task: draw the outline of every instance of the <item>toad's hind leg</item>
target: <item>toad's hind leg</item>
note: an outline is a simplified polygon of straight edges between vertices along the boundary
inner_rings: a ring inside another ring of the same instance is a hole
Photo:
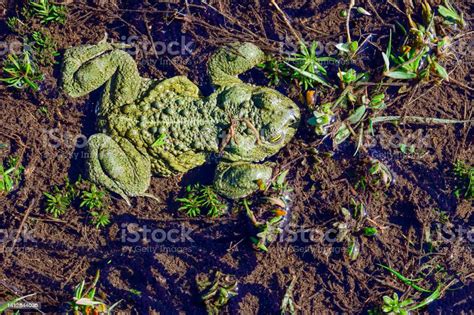
[[[123,138],[112,138],[104,134],[96,134],[90,137],[88,144],[89,154],[89,158],[87,162],[87,176],[93,182],[119,194],[129,203],[128,197],[140,196],[153,197],[145,193],[150,184],[151,176],[151,171],[150,160],[139,152],[129,141]]]
[[[95,45],[89,45],[74,47],[65,51],[62,69],[62,86],[66,93],[72,97],[78,97],[83,96],[99,88],[111,79],[110,92],[110,100],[113,104],[117,104],[121,105],[133,102],[137,97],[141,87],[142,79],[139,75],[136,63],[132,57],[124,51],[114,48],[111,44],[105,43]]]

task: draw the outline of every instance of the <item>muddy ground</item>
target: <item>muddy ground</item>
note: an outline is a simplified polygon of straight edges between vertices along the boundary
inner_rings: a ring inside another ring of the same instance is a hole
[[[69,98],[58,89],[59,66],[42,68],[46,76],[39,92],[19,91],[0,84],[0,143],[6,144],[0,151],[0,156],[18,155],[26,169],[19,187],[6,196],[0,196],[0,228],[11,235],[2,239],[0,258],[0,302],[13,296],[37,293],[29,301],[41,303],[41,311],[51,313],[65,312],[75,286],[84,279],[90,281],[100,269],[99,289],[108,302],[122,301],[117,309],[142,314],[154,311],[164,313],[205,313],[195,282],[196,275],[215,269],[237,276],[240,294],[230,302],[225,312],[245,314],[277,314],[287,287],[294,276],[298,279],[294,288],[294,301],[300,314],[363,313],[381,303],[382,296],[396,292],[420,300],[424,297],[392,276],[376,264],[389,265],[411,278],[427,266],[443,266],[446,278],[457,280],[442,297],[421,312],[449,314],[470,313],[473,303],[473,270],[472,241],[463,232],[451,238],[442,238],[434,251],[427,249],[426,232],[441,223],[440,212],[448,214],[451,229],[472,227],[473,202],[455,198],[453,193],[456,182],[452,174],[452,165],[457,159],[473,164],[473,132],[469,124],[428,127],[420,125],[381,125],[369,150],[353,157],[354,145],[348,142],[336,149],[319,141],[306,122],[311,113],[294,84],[282,84],[277,88],[297,101],[304,115],[298,134],[290,144],[271,160],[289,171],[288,184],[294,188],[290,228],[325,233],[340,219],[339,209],[356,197],[365,203],[368,216],[380,232],[374,237],[361,237],[360,257],[352,262],[345,257],[343,244],[299,237],[294,242],[289,238],[272,245],[268,254],[252,251],[245,217],[240,213],[232,213],[217,219],[200,218],[190,219],[177,211],[176,198],[187,184],[196,182],[211,183],[214,165],[210,163],[183,176],[167,178],[153,178],[149,192],[159,197],[162,202],[142,198],[132,199],[132,207],[113,195],[110,202],[111,225],[99,230],[90,225],[88,214],[83,210],[72,208],[57,221],[44,211],[43,192],[63,183],[66,176],[75,181],[83,170],[85,152],[80,140],[94,133],[94,106],[99,93],[78,99]],[[280,13],[265,1],[182,1],[114,1],[68,1],[69,18],[64,26],[53,24],[47,26],[61,52],[72,46],[100,41],[107,32],[109,40],[129,42],[142,48],[133,50],[142,76],[160,79],[184,73],[208,95],[212,90],[206,72],[206,60],[218,46],[238,40],[253,41],[269,53],[280,54],[296,42]],[[472,86],[472,35],[469,27],[456,52],[458,61],[447,68],[458,84],[445,82],[434,86],[421,84],[400,98],[395,93],[387,114],[405,114],[466,120],[473,118],[472,92],[463,86]],[[277,1],[289,17],[293,26],[307,41],[317,40],[325,44],[344,40],[345,20],[338,13],[348,5],[345,1],[315,0]],[[387,1],[359,1],[361,6],[378,12],[378,16],[355,15],[351,22],[353,37],[373,33],[372,42],[357,61],[357,67],[375,73],[383,64],[377,45],[384,47],[391,24],[405,18]],[[377,192],[356,190],[357,171],[370,156],[383,160],[394,173],[395,182],[389,189]],[[192,229],[192,241],[153,243],[143,239],[133,242],[125,238],[133,227],[156,229]],[[9,43],[22,38],[6,28],[6,17],[19,14],[23,1],[0,1],[0,41]],[[454,1],[470,25],[473,12],[471,1]],[[268,84],[261,70],[252,70],[244,79],[255,84]],[[418,154],[402,154],[399,143],[417,142]],[[160,49],[176,41],[178,49],[172,52]],[[20,225],[29,237],[14,238]],[[429,278],[422,284],[433,289],[437,280]],[[158,44],[157,49],[148,49],[152,41]]]

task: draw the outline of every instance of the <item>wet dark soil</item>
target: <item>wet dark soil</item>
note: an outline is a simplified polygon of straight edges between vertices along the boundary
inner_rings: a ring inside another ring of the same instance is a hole
[[[85,152],[81,141],[94,133],[94,106],[99,93],[73,100],[58,89],[59,67],[42,67],[45,79],[39,92],[21,91],[0,85],[0,144],[0,158],[17,155],[26,169],[19,187],[6,196],[0,196],[0,230],[10,235],[0,239],[0,302],[16,295],[37,294],[30,300],[41,303],[42,312],[59,313],[68,309],[74,287],[84,279],[91,281],[98,269],[101,273],[99,289],[108,302],[122,301],[117,309],[137,313],[205,313],[195,281],[196,274],[217,270],[233,275],[239,280],[239,295],[229,303],[226,313],[253,314],[277,314],[287,287],[295,275],[298,279],[293,292],[299,314],[342,313],[360,314],[379,304],[384,296],[397,292],[420,301],[423,297],[377,265],[389,265],[412,279],[426,266],[443,266],[445,279],[455,279],[456,283],[425,311],[438,314],[472,313],[473,297],[472,271],[474,264],[470,234],[466,232],[439,239],[434,251],[427,248],[427,229],[435,233],[436,225],[449,226],[449,232],[458,228],[473,229],[473,203],[454,196],[456,181],[452,174],[452,165],[457,159],[473,164],[473,132],[469,124],[428,127],[420,125],[380,126],[369,150],[354,157],[355,145],[345,144],[336,149],[319,141],[305,121],[311,113],[294,84],[282,84],[276,88],[290,96],[301,106],[304,116],[296,138],[271,160],[284,169],[289,169],[288,182],[293,189],[290,230],[319,235],[331,231],[334,223],[342,218],[339,209],[348,206],[353,197],[365,203],[368,217],[379,232],[375,237],[361,237],[360,256],[354,262],[346,258],[344,244],[317,237],[309,239],[288,234],[265,253],[253,251],[244,214],[231,213],[217,219],[201,218],[190,219],[177,211],[175,199],[189,182],[211,183],[215,165],[210,163],[183,176],[153,179],[149,192],[159,197],[162,202],[142,198],[132,199],[132,207],[113,195],[110,202],[111,225],[100,230],[89,224],[90,217],[85,210],[72,208],[57,221],[44,211],[43,192],[64,183],[66,176],[75,181],[83,171]],[[107,32],[109,40],[132,43],[140,72],[145,76],[161,79],[180,74],[186,75],[207,94],[212,91],[206,72],[206,61],[216,48],[233,41],[252,41],[270,53],[281,55],[294,49],[296,41],[278,11],[265,1],[106,1],[67,1],[69,16],[66,25],[32,23],[34,28],[47,27],[62,53],[67,47],[100,41]],[[469,26],[456,51],[458,61],[449,68],[457,83],[447,82],[436,85],[420,84],[395,101],[387,108],[386,114],[439,117],[466,120],[473,118],[472,91],[462,86],[472,86],[472,36]],[[286,0],[277,2],[289,16],[293,26],[306,41],[318,40],[327,47],[344,39],[346,21],[338,15],[347,5],[346,1],[316,0]],[[355,15],[350,23],[354,38],[371,34],[375,45],[369,45],[355,66],[373,74],[383,65],[377,46],[385,47],[390,27],[395,21],[406,23],[405,18],[390,2],[402,7],[401,1],[360,1],[359,5],[378,13],[372,16]],[[357,171],[371,157],[383,161],[394,173],[394,184],[385,190],[356,190]],[[22,40],[5,26],[7,17],[19,14],[23,1],[0,1],[0,39],[4,44]],[[190,238],[164,241],[135,236],[147,229],[158,231],[190,231]],[[244,76],[246,81],[257,84],[268,84],[261,71],[253,70]],[[419,153],[403,155],[398,144],[416,140]],[[465,14],[466,21],[471,22],[473,8],[468,1],[453,1]],[[432,288],[437,287],[435,279],[427,279],[422,285]],[[440,212],[448,214],[450,224],[441,223]],[[16,230],[21,227],[27,234],[15,239]],[[329,97],[321,93],[319,102]],[[157,49],[149,48],[152,41]]]

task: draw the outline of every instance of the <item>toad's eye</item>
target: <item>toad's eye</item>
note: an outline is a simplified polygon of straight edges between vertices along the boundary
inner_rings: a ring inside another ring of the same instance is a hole
[[[282,137],[282,135],[283,134],[279,133],[278,134],[271,136],[269,140],[272,143],[276,143],[280,141]]]

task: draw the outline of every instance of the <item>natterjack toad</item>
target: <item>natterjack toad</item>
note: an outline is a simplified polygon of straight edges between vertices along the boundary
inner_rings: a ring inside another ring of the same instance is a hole
[[[65,53],[62,71],[62,86],[65,92],[72,97],[80,97],[102,87],[103,91],[96,111],[98,116],[98,133],[90,137],[88,147],[87,175],[91,181],[119,194],[128,201],[129,196],[146,196],[152,174],[167,176],[185,172],[204,163],[212,155],[219,157],[214,183],[216,191],[229,198],[236,199],[246,196],[258,189],[258,180],[265,182],[271,178],[272,167],[258,163],[278,152],[294,136],[300,117],[299,109],[294,102],[275,90],[243,83],[237,76],[265,60],[265,54],[252,43],[236,43],[217,51],[211,58],[208,64],[209,74],[216,91],[207,97],[201,95],[198,87],[183,75],[161,81],[140,77],[134,58],[110,42],[69,48]]]

